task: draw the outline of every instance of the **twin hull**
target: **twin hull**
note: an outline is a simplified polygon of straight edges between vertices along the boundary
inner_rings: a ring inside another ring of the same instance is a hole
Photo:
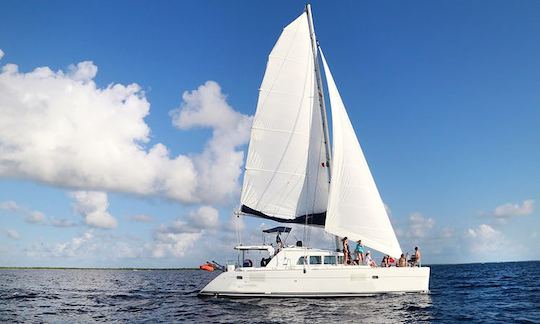
[[[412,267],[400,268],[396,267],[382,268],[371,268],[367,266],[333,266],[324,268],[288,269],[242,268],[222,273],[200,291],[199,295],[241,297],[255,296],[260,297],[324,297],[355,296],[385,293],[412,292],[428,293],[429,287],[430,267]]]

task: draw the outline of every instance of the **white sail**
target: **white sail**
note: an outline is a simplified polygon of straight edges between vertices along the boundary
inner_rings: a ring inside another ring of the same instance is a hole
[[[361,239],[363,244],[393,257],[399,257],[402,252],[386,211],[348,115],[324,56],[321,50],[321,55],[328,87],[332,115],[333,153],[331,181],[325,227],[326,232],[343,237],[348,237],[355,241]]]
[[[307,14],[305,12],[285,28],[269,56],[266,70],[260,90],[257,108],[252,128],[241,199],[242,210],[252,214],[286,220],[293,220],[299,216],[325,212],[326,208],[328,189],[318,183],[326,184],[328,180],[320,163],[324,158],[320,114],[314,107],[318,107],[315,96],[316,83],[312,47],[310,38]]]

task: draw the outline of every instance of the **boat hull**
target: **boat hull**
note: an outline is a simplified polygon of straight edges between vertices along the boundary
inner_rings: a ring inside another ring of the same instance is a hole
[[[199,296],[253,297],[334,297],[359,296],[390,293],[429,293],[430,267],[384,268],[373,268],[362,266],[346,266],[322,269],[286,269],[243,268],[222,273],[200,291]]]

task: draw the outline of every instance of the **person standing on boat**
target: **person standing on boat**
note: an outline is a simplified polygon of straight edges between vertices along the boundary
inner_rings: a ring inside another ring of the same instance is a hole
[[[346,265],[350,263],[350,256],[348,243],[348,239],[349,238],[345,237],[342,239],[343,245],[343,250],[344,256],[343,261],[344,259],[344,264]]]
[[[415,256],[414,254],[415,259],[413,265],[414,266],[420,266],[421,255],[420,251],[418,247],[415,247]]]
[[[280,236],[280,232],[278,232],[276,238],[276,240],[277,252],[281,251],[281,250],[283,247],[283,243]]]
[[[358,264],[362,264],[364,261],[364,248],[361,242],[361,240],[358,240],[355,249],[356,256],[356,260],[358,260]]]

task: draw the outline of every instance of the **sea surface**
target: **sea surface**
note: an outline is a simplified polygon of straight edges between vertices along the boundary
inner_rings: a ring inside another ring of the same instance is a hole
[[[526,262],[448,265],[433,265],[431,271],[430,294],[383,295],[367,297],[312,299],[297,299],[289,298],[269,299],[253,298],[247,299],[199,298],[196,293],[209,281],[218,274],[195,270],[0,270],[0,322],[40,322],[61,323],[84,322],[172,322],[223,323],[339,323],[360,322],[367,323],[442,322],[451,323],[461,321],[491,323],[540,323],[540,262]]]

